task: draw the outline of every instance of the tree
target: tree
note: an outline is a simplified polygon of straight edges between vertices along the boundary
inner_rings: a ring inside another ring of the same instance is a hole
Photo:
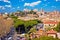
[[[27,33],[34,25],[38,24],[39,23],[35,20],[31,20],[29,21],[25,21],[24,25],[26,30]]]
[[[15,16],[14,16],[13,12],[10,16],[11,18],[16,19],[19,17]]]
[[[18,25],[23,25],[25,29],[26,34],[32,27],[33,29],[33,26],[39,23],[37,20],[33,20],[25,21],[17,19],[14,19],[14,27],[16,28],[21,27]]]
[[[32,27],[28,33],[29,34],[35,32],[36,32],[36,28],[34,26],[33,29]]]
[[[14,25],[15,28],[19,26],[20,25],[24,24],[23,20],[15,19],[14,22],[15,22]]]
[[[55,31],[60,32],[60,21],[58,25],[57,23],[57,27],[54,28],[54,30],[57,30]]]

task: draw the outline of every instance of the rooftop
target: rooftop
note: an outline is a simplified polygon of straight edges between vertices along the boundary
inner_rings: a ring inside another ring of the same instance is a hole
[[[56,34],[57,32],[56,31],[52,29],[52,30],[47,31],[47,33],[52,34]]]
[[[58,21],[48,20],[44,20],[43,23],[46,24],[58,24],[59,22]]]

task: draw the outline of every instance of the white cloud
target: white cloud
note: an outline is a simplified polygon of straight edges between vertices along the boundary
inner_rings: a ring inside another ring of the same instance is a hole
[[[0,6],[0,9],[4,10],[6,8],[4,6]]]
[[[52,8],[56,8],[56,6],[51,6]]]
[[[16,8],[21,8],[19,6]]]
[[[38,2],[26,3],[25,2],[24,6],[31,6],[32,7],[37,5],[42,2],[40,1],[36,1]]]
[[[10,1],[6,0],[2,0],[5,2],[10,3]]]
[[[0,0],[1,1],[9,3],[11,2],[8,0]]]
[[[59,0],[55,0],[57,1]]]
[[[60,0],[55,0],[56,2],[59,1],[60,1]]]
[[[7,0],[2,0],[5,1],[9,1]]]
[[[2,0],[0,0],[0,1],[1,1]]]
[[[2,10],[6,9],[4,8],[6,7],[2,7]]]
[[[7,7],[11,8],[11,5],[5,5],[5,7]]]
[[[1,9],[3,7],[1,6],[0,6]]]

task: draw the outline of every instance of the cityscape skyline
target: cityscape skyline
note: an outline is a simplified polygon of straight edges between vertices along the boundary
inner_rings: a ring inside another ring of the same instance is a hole
[[[41,8],[45,10],[43,11],[50,12],[56,10],[56,11],[60,11],[60,7],[59,3],[60,5],[60,0],[0,0],[0,12],[9,12],[7,13],[12,12],[16,12],[17,10],[21,10],[21,11],[27,8],[29,10],[37,9],[40,10]]]

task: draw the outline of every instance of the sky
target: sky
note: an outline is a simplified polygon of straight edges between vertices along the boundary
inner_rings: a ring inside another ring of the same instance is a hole
[[[55,10],[60,11],[60,0],[0,0],[0,12],[10,12],[8,13],[13,12],[17,12],[15,11],[19,10],[23,11],[25,9],[32,10],[36,9],[40,11],[41,9],[41,8],[45,11],[50,12]]]

